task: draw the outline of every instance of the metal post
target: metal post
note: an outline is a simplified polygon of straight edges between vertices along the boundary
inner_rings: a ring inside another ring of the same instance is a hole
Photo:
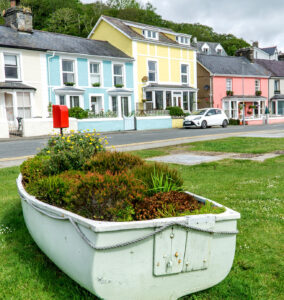
[[[244,62],[242,62],[242,88],[243,104],[243,126],[245,126],[245,109],[244,94]]]
[[[63,128],[60,128],[60,133],[62,137],[63,135]]]

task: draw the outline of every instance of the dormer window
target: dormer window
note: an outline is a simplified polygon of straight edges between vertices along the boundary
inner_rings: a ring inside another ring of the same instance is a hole
[[[210,49],[206,47],[205,49],[204,47],[202,51],[206,54],[208,54],[209,50]]]
[[[145,38],[149,39],[153,39],[157,40],[158,38],[158,33],[157,31],[149,30],[143,30],[143,34]]]
[[[218,55],[222,55],[222,49],[217,49],[217,53]]]
[[[190,41],[191,40],[187,37],[183,36],[178,36],[177,35],[176,40],[179,44],[189,45]]]

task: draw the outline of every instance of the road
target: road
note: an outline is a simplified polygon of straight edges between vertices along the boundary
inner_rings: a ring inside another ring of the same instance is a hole
[[[150,148],[185,143],[189,142],[227,137],[232,136],[240,136],[248,134],[259,135],[272,136],[278,133],[284,134],[284,125],[265,125],[261,126],[230,126],[226,128],[191,129],[169,129],[159,130],[137,131],[119,132],[102,134],[107,136],[110,146],[113,145],[119,150],[130,150]],[[47,138],[19,138],[0,142],[0,161],[24,158],[28,156],[36,154],[47,142]]]

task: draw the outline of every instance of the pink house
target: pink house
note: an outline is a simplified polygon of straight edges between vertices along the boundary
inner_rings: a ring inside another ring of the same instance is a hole
[[[198,80],[198,108],[209,107],[223,108],[230,119],[243,119],[243,111],[245,111],[245,120],[251,123],[262,123],[268,103],[268,79],[269,77],[263,68],[255,63],[251,63],[250,61],[243,57],[220,56],[206,55],[198,54],[198,66],[197,70]]]

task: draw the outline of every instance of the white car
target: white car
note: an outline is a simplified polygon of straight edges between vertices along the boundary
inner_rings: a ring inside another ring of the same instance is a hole
[[[199,127],[203,129],[213,126],[222,126],[224,129],[229,123],[228,117],[226,115],[223,110],[214,108],[204,108],[206,109],[201,109],[191,113],[189,116],[185,117],[183,124],[183,128]]]

